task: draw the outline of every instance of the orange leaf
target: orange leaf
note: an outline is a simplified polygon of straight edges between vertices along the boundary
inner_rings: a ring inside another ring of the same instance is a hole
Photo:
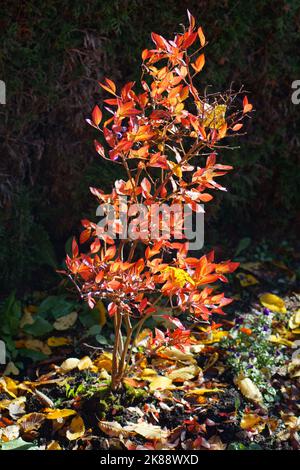
[[[194,64],[191,65],[198,74],[202,69],[204,66],[205,62],[205,58],[204,54],[201,54],[196,60]]]
[[[220,139],[224,138],[226,136],[227,130],[227,123],[226,123],[224,124],[223,124],[219,130],[218,137]]]
[[[237,124],[235,124],[232,129],[234,131],[239,131],[243,126],[243,124],[239,123]]]
[[[201,27],[199,27],[198,30],[198,34],[200,41],[200,43],[202,47],[204,46],[206,41],[205,36]]]
[[[246,95],[243,100],[243,112],[244,114],[251,111],[253,109],[253,105],[248,102],[248,99]]]
[[[93,110],[92,113],[92,117],[93,123],[97,126],[98,126],[102,119],[102,113],[99,107],[96,105]]]
[[[116,87],[113,81],[105,77],[106,85],[99,83],[101,87],[110,93],[114,95],[116,95]]]

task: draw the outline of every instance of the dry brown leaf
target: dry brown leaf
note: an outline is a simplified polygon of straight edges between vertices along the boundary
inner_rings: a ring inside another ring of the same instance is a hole
[[[111,437],[128,436],[130,433],[128,431],[124,430],[122,426],[119,423],[115,421],[110,422],[108,421],[99,421],[98,424],[99,427],[102,432]]]
[[[0,440],[4,441],[2,442],[7,442],[12,441],[18,438],[19,436],[20,427],[17,425],[11,425],[4,428],[0,428]]]
[[[72,327],[75,323],[77,319],[78,315],[78,313],[74,311],[67,315],[61,317],[56,320],[53,325],[56,330],[58,331],[62,331],[67,330]]]
[[[15,342],[16,348],[18,349],[25,348],[23,349],[28,349],[43,353],[43,354],[47,355],[51,355],[51,350],[47,344],[42,341],[38,339],[23,339]]]
[[[145,438],[147,439],[154,440],[161,440],[165,439],[169,436],[170,432],[171,431],[165,430],[163,430],[160,426],[154,425],[151,424],[146,422],[141,422],[143,423],[129,423],[123,428],[127,431],[140,435]]]
[[[193,355],[189,352],[185,352],[178,349],[174,347],[169,347],[161,350],[159,353],[161,357],[167,358],[171,360],[190,363],[196,363],[196,361]]]
[[[43,413],[33,412],[25,415],[20,418],[17,422],[20,426],[22,434],[23,433],[32,433],[32,431],[37,431],[45,420],[47,418],[46,417]]]

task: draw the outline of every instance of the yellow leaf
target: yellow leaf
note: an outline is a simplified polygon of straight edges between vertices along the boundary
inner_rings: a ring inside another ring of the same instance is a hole
[[[53,420],[65,418],[76,414],[76,411],[69,409],[53,409],[47,408],[46,411],[46,418],[50,420]]]
[[[56,337],[52,336],[47,339],[47,342],[48,346],[53,347],[57,347],[71,344],[71,342],[70,338],[64,337]]]
[[[268,339],[268,340],[274,344],[281,344],[288,347],[292,347],[293,343],[292,341],[288,340],[287,339],[282,337],[278,335],[270,335]]]
[[[59,369],[62,372],[68,372],[78,367],[78,365],[80,361],[78,358],[68,358],[62,363]]]
[[[0,391],[3,392],[1,391],[5,392],[14,398],[16,398],[17,394],[18,386],[18,382],[17,382],[9,377],[1,377],[0,380]]]
[[[244,397],[251,401],[255,403],[263,403],[263,398],[261,393],[257,386],[254,384],[250,378],[239,376],[237,376],[234,380],[235,383]]]
[[[235,276],[239,279],[241,287],[246,287],[254,285],[259,283],[259,282],[252,274],[248,274],[240,272]]]
[[[196,363],[196,361],[192,353],[182,351],[172,346],[171,347],[165,348],[160,351],[160,356],[171,360],[178,361],[186,363]]]
[[[91,369],[94,368],[93,362],[91,360],[88,356],[86,356],[81,359],[80,360],[77,366],[79,370]]]
[[[61,450],[62,450],[62,449],[59,443],[58,442],[53,440],[53,441],[50,442],[47,446],[46,450],[52,451]]]
[[[264,293],[266,294],[262,294],[259,298],[261,304],[265,307],[274,312],[281,313],[285,313],[287,312],[284,301],[281,298],[274,294],[268,293]]]
[[[152,335],[151,329],[145,328],[139,334],[135,341],[135,346],[147,346],[148,342]]]
[[[221,139],[225,137],[227,132],[227,123],[224,123],[219,129],[219,131],[218,138]]]
[[[83,420],[80,416],[75,416],[72,420],[70,424],[70,428],[68,429],[66,433],[66,437],[71,441],[81,438],[85,433],[85,426]]]
[[[200,373],[201,369],[196,365],[191,365],[186,367],[185,367],[174,370],[168,373],[167,376],[173,382],[185,382],[185,381],[193,379],[195,377]]]
[[[215,129],[221,129],[226,124],[225,117],[227,106],[225,105],[216,105],[215,107],[208,105],[204,111],[204,115],[203,117],[204,119],[202,123],[203,127],[207,127]],[[225,134],[226,132],[227,128],[226,130],[225,128]]]
[[[242,429],[246,429],[247,430],[255,428],[258,425],[256,424],[260,424],[262,420],[262,418],[256,414],[252,413],[247,413],[249,414],[244,414],[241,420],[241,421],[240,425]]]
[[[196,389],[189,390],[186,395],[199,395],[201,396],[206,394],[215,393],[223,393],[224,391],[223,389],[217,388],[206,389],[204,388],[194,388]]]
[[[68,329],[72,327],[75,323],[77,319],[78,315],[77,312],[74,311],[67,315],[61,317],[56,320],[53,325],[55,329],[59,331],[63,331]]]
[[[152,381],[154,377],[157,377],[157,372],[155,370],[148,368],[144,368],[140,376],[143,380]]]
[[[104,326],[106,322],[106,309],[102,301],[100,299],[96,304],[95,306],[99,312],[99,322],[100,326]]]
[[[112,368],[112,354],[107,352],[103,352],[94,362],[94,364],[99,370],[104,369],[108,372],[111,372]]]
[[[175,174],[178,178],[182,178],[182,169],[180,165],[175,163],[176,162],[169,161],[168,164],[171,169],[173,174]]]
[[[289,328],[293,330],[297,329],[300,325],[300,311],[298,311],[290,318],[289,323]],[[294,334],[294,331],[293,332]]]
[[[201,46],[203,47],[205,45],[206,39],[205,41],[205,36],[201,27],[199,27],[198,30],[198,34],[200,41]]]
[[[175,387],[172,385],[172,381],[170,378],[161,376],[157,376],[151,381],[149,385],[150,391],[154,391],[159,389],[168,390],[169,390]]]

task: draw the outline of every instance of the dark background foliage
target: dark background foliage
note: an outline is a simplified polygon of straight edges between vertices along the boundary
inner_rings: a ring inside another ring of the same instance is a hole
[[[224,151],[223,161],[234,165],[235,171],[227,177],[228,193],[216,196],[216,203],[212,202],[207,215],[207,236],[211,243],[232,243],[242,237],[249,236],[256,240],[295,236],[300,221],[298,216],[300,179],[299,164],[299,108],[291,102],[291,82],[300,78],[299,46],[300,6],[298,1],[270,0],[180,0],[96,0],[92,1],[72,0],[22,1],[2,0],[0,23],[0,78],[7,84],[7,104],[0,107],[0,198],[1,202],[0,239],[1,293],[15,287],[22,291],[55,281],[54,267],[60,265],[68,241],[72,233],[78,233],[80,218],[94,215],[95,202],[88,190],[89,185],[110,189],[111,180],[116,177],[115,167],[100,160],[91,144],[96,133],[84,121],[95,103],[101,104],[102,92],[97,82],[107,75],[120,84],[139,77],[140,52],[151,45],[150,34],[152,30],[167,37],[180,28],[179,23],[187,23],[186,8],[190,10],[202,27],[209,42],[206,52],[206,66],[201,75],[203,87],[210,85],[212,90],[226,91],[233,81],[235,90],[244,85],[256,110],[247,128],[247,135],[233,142],[241,147]]]

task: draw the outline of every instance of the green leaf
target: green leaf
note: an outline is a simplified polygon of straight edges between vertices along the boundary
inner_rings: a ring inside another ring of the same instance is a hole
[[[43,336],[47,334],[53,330],[53,325],[43,318],[41,317],[37,317],[34,323],[30,325],[28,325],[28,324],[24,326],[23,330],[27,333],[34,336],[39,337]]]
[[[251,243],[251,238],[247,237],[245,237],[240,240],[236,250],[235,253],[234,257],[238,256],[241,252],[248,248]]]
[[[49,296],[42,302],[38,308],[38,314],[48,317],[56,319],[67,314],[71,313],[74,308],[75,303],[67,300],[62,296]]]
[[[38,351],[33,350],[29,349],[21,348],[18,350],[19,356],[21,356],[23,358],[27,358],[32,360],[34,362],[38,362],[44,360],[48,358],[48,356]]]
[[[8,442],[2,443],[0,445],[0,449],[3,450],[33,450],[34,446],[36,448],[33,444],[25,441],[21,438],[19,438]]]

